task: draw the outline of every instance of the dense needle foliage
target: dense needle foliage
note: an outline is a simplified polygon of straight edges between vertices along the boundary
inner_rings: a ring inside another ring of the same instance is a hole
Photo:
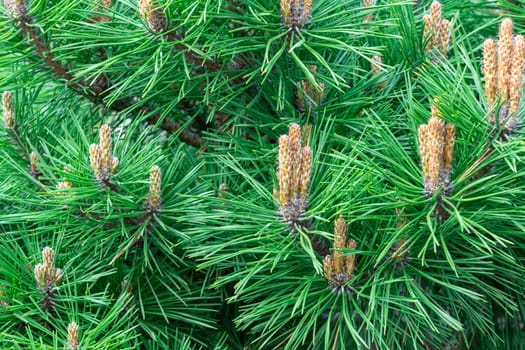
[[[0,12],[0,84],[3,118],[0,129],[0,348],[50,349],[521,349],[525,333],[525,182],[522,89],[525,54],[525,1],[481,0],[463,1],[333,0],[4,0]]]

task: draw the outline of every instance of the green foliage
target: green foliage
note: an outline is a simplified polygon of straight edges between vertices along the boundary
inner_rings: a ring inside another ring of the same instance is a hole
[[[14,0],[5,0],[0,14],[0,88],[11,93],[15,127],[0,129],[0,348],[78,349],[521,349],[525,311],[525,224],[524,139],[519,127],[510,135],[488,123],[491,112],[503,108],[503,101],[492,107],[485,103],[481,56],[484,38],[495,38],[502,17],[515,18],[515,33],[523,33],[524,1],[442,1],[442,16],[453,23],[449,53],[426,52],[423,19],[432,1],[377,1],[374,7],[364,7],[361,1],[314,0],[311,17],[296,27],[288,26],[279,1],[163,1],[116,0],[111,3],[91,0],[21,1],[23,16],[13,15]],[[287,133],[290,122],[312,128],[302,141],[313,150],[308,205],[297,226],[283,221],[279,198],[279,136]],[[445,122],[456,126],[451,193],[425,193],[417,129],[431,117],[432,104]],[[347,222],[348,238],[357,241],[357,248],[342,247],[342,255],[355,258],[356,266],[341,289],[331,287],[323,269],[323,258],[334,255],[334,221],[341,215]],[[116,169],[100,176],[94,169],[93,143],[102,145],[99,132],[103,124],[111,127],[111,155],[118,158]],[[35,271],[44,247],[52,247],[61,277],[46,286],[38,285]],[[161,8],[166,25],[161,31],[152,27],[143,5]],[[161,169],[161,192],[154,193],[150,171],[155,164]],[[78,323],[78,347],[72,342],[67,325]],[[151,205],[153,196],[160,195],[160,206]],[[525,118],[521,107],[517,120]]]

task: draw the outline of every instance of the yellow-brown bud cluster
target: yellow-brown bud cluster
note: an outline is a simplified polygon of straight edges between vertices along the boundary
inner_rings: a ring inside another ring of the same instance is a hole
[[[354,254],[344,256],[342,249],[345,248],[356,250],[356,241],[352,239],[346,240],[346,232],[347,226],[343,217],[339,216],[335,223],[334,232],[334,238],[333,251],[332,255],[326,255],[323,261],[324,275],[330,286],[334,292],[343,292],[348,289],[348,282],[352,279],[356,266],[356,258]]]
[[[300,86],[298,86],[296,100],[297,107],[299,111],[304,114],[307,110],[310,114],[314,109],[321,101],[324,95],[324,91],[325,87],[324,83],[319,83],[319,88],[315,87],[311,82],[305,79],[300,82]],[[313,73],[317,72],[317,67],[312,65],[308,66]]]
[[[282,23],[286,25],[291,28],[302,28],[309,20],[311,16],[312,8],[312,0],[280,0],[281,17]]]
[[[60,280],[63,274],[62,270],[55,268],[55,257],[54,250],[49,247],[45,247],[42,252],[42,260],[43,262],[36,265],[34,270],[34,274],[37,284],[38,288],[43,291],[52,291]]]
[[[442,6],[437,0],[431,3],[429,14],[423,16],[424,24],[423,40],[426,41],[425,52],[429,52],[434,49],[438,49],[444,57],[448,53],[449,47],[450,35],[451,29],[449,20],[442,20],[441,15]]]
[[[68,324],[68,340],[67,342],[68,346],[68,350],[78,350],[79,348],[78,333],[78,326],[76,322],[72,322]]]
[[[312,156],[312,152],[309,146],[302,146],[301,137],[301,129],[299,125],[294,123],[289,126],[289,135],[282,135],[279,139],[279,147],[278,168],[277,175],[279,188],[278,197],[280,208],[280,212],[284,221],[292,225],[299,224],[307,206],[308,200],[308,191],[310,183]]]
[[[372,7],[376,5],[376,0],[363,0],[363,8]],[[371,11],[370,13],[365,16],[364,21],[366,23],[372,22],[374,15]]]
[[[424,191],[426,196],[431,197],[441,187],[445,196],[451,191],[450,176],[452,169],[452,161],[454,152],[455,136],[455,128],[453,124],[447,124],[446,126],[444,121],[438,117],[439,113],[438,109],[432,105],[432,116],[428,123],[420,126],[418,130],[419,149],[424,179]]]
[[[166,30],[166,17],[164,12],[164,8],[158,6],[155,0],[139,0],[139,12],[141,17],[147,22],[148,26],[152,31],[157,33],[162,32]]]
[[[6,12],[11,16],[16,19],[24,16],[27,14],[28,10],[27,4],[25,0],[4,0],[4,5],[6,9]]]
[[[111,130],[109,126],[105,124],[101,126],[99,136],[99,144],[91,144],[89,149],[91,166],[93,170],[96,179],[101,183],[106,183],[115,172],[119,162],[118,158],[117,158],[112,155],[111,140]]]
[[[4,91],[2,97],[2,102],[3,116],[6,129],[13,129],[14,125],[13,107],[12,98],[12,94],[8,91]]]
[[[161,172],[160,168],[155,164],[150,170],[150,178],[149,193],[147,199],[147,207],[150,212],[158,212],[160,208],[161,200]]]
[[[497,42],[491,39],[487,39],[484,43],[483,48],[483,71],[485,87],[485,94],[488,107],[491,109],[498,100],[502,103],[498,116],[499,124],[504,127],[504,137],[516,127],[517,121],[516,115],[521,101],[524,65],[525,61],[525,40],[523,36],[519,35],[513,36],[513,23],[511,19],[507,18],[501,24],[499,34],[499,38]],[[494,112],[489,117],[489,121],[492,125],[496,125],[496,116]]]

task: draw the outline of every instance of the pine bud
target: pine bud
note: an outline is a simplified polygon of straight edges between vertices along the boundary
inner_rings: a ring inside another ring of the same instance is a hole
[[[307,202],[308,191],[310,184],[311,171],[312,155],[312,149],[308,146],[306,146],[301,149],[301,159],[300,174],[299,178],[300,182],[299,188],[301,201]]]
[[[278,162],[279,198],[279,202],[282,208],[286,205],[289,195],[289,190],[290,176],[289,169],[291,168],[290,161],[290,137],[287,135],[282,135],[279,139],[279,158]]]
[[[332,267],[332,261],[330,255],[328,255],[324,257],[323,262],[324,277],[331,283],[334,279]]]
[[[345,257],[345,272],[349,280],[350,279],[351,279],[355,269],[356,262],[355,255],[351,254]],[[347,245],[346,246],[348,249],[355,250],[357,245],[355,240],[351,239],[347,241]]]
[[[372,7],[376,5],[376,0],[363,0],[363,6],[364,8],[368,7]],[[372,22],[374,14],[371,12],[365,16],[364,21],[365,23]]]
[[[310,20],[312,9],[312,0],[280,0],[281,17],[282,23],[286,25],[291,28],[301,28]]]
[[[430,7],[429,13],[430,15],[430,23],[432,28],[433,34],[433,39],[432,37],[433,43],[434,45],[438,43],[439,38],[435,35],[438,31],[438,29],[441,25],[441,19],[442,7],[439,1],[433,1]]]
[[[498,47],[498,81],[497,81],[500,98],[504,101],[508,101],[509,97],[509,91],[508,86],[510,79],[511,64],[513,47],[513,23],[511,19],[507,18],[502,21],[500,28]]]
[[[4,0],[4,5],[8,14],[16,19],[22,17],[26,15],[28,11],[26,0]]]
[[[350,290],[347,284],[352,278],[356,267],[356,258],[354,254],[344,256],[342,250],[344,248],[355,250],[357,245],[355,240],[352,239],[346,240],[346,232],[347,226],[343,217],[339,216],[336,220],[334,228],[334,233],[333,254],[324,257],[323,264],[324,275],[333,291],[338,293],[348,291]]]
[[[425,195],[432,196],[435,191],[440,187],[444,188],[446,193],[449,189],[449,184],[450,180],[449,175],[452,170],[452,160],[454,151],[455,137],[455,129],[453,125],[449,124],[445,126],[444,121],[438,117],[439,113],[437,108],[433,105],[432,110],[432,116],[427,125],[423,125],[419,127],[418,132],[419,149],[425,187]]]
[[[157,6],[157,5],[155,0],[139,0],[139,12],[141,17],[147,22],[148,26],[152,31],[157,33],[166,30],[166,17],[164,13],[164,8]]]
[[[42,252],[42,258],[44,265],[51,267],[54,267],[55,261],[54,251],[53,249],[49,247],[45,247]]]
[[[100,152],[100,166],[102,174],[106,177],[111,173],[112,164],[113,158],[112,160],[111,137],[111,128],[105,124],[101,126],[99,133],[100,140],[99,144]]]
[[[438,49],[444,57],[448,53],[449,47],[451,27],[449,20],[442,20],[442,6],[438,1],[434,1],[430,7],[429,13],[423,17],[424,26],[423,37],[424,41],[426,41],[425,52],[429,52],[434,49]]]
[[[454,153],[455,137],[455,126],[452,124],[447,124],[445,128],[445,141],[444,146],[443,165],[443,169],[447,177],[452,171],[452,162]]]
[[[514,114],[513,116],[514,118],[517,111],[521,100],[522,94],[522,89],[523,75],[525,56],[525,40],[523,36],[518,35],[514,38],[513,51],[511,73],[509,85],[510,95],[510,112]]]
[[[343,273],[344,263],[343,253],[340,249],[345,247],[346,237],[346,223],[343,217],[339,216],[335,223],[334,232],[334,244],[333,261],[335,274],[338,275]]]
[[[33,177],[38,178],[41,174],[41,173],[37,166],[38,160],[37,154],[33,151],[30,154],[30,170]]]
[[[150,212],[157,212],[159,209],[161,201],[161,171],[158,166],[154,165],[150,171],[150,177],[149,194],[147,200],[147,207]]]
[[[225,183],[221,183],[219,186],[219,188],[217,196],[220,198],[226,198],[228,191],[229,193],[229,188],[227,184]],[[273,189],[274,198],[277,202],[279,200],[277,190],[274,186]],[[278,175],[277,177],[279,177]]]
[[[423,40],[427,42],[426,46],[425,47],[425,52],[429,52],[432,47],[432,34],[433,30],[432,26],[431,17],[429,14],[427,14],[423,16],[424,27],[423,36]]]
[[[112,157],[111,160],[111,167],[110,171],[112,174],[116,172],[119,163],[119,159],[116,157]]]
[[[4,91],[2,97],[2,104],[5,127],[8,129],[12,129],[14,126],[13,109],[12,98],[12,94],[8,91]]]
[[[443,20],[439,28],[439,35],[438,33],[439,38],[438,43],[439,50],[445,57],[447,54],[449,49],[450,33],[450,22],[447,20]]]
[[[76,322],[72,322],[68,324],[68,350],[75,350],[79,349],[78,332],[78,326]]]
[[[278,195],[280,208],[279,211],[282,216],[284,221],[290,224],[292,228],[297,224],[301,223],[300,219],[306,209],[308,189],[310,184],[311,168],[311,150],[309,146],[301,147],[301,127],[297,124],[291,124],[289,128],[289,135],[282,135],[279,139],[279,152],[277,176],[279,185]]]
[[[495,101],[496,97],[497,75],[497,57],[496,44],[493,39],[488,39],[484,41],[483,50],[483,71],[485,87],[485,94],[487,103],[490,108]]]
[[[103,175],[101,171],[101,153],[100,148],[98,144],[91,144],[89,149],[91,166],[97,180],[101,180],[103,179]]]
[[[58,188],[56,189],[63,190],[70,189],[74,186],[73,185],[71,182],[63,181],[64,182],[59,182],[56,187]]]
[[[46,283],[47,269],[45,265],[45,264],[40,263],[35,266],[34,273],[35,278],[37,282],[37,287],[41,288],[45,288],[46,287]]]

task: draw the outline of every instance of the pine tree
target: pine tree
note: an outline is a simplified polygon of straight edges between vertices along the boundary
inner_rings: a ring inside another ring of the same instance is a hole
[[[525,56],[523,1],[467,1],[229,0],[212,2],[203,0],[4,0],[0,12],[0,82],[3,120],[0,135],[0,348],[54,349],[486,349],[520,349],[525,333],[525,183],[522,91]]]

